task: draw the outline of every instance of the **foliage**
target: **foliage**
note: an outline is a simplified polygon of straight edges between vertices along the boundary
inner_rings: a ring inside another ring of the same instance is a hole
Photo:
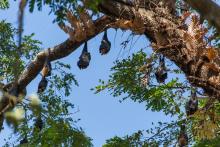
[[[39,116],[40,115],[43,119],[44,123],[44,127],[41,131],[37,130],[33,131],[30,135],[29,142],[29,144],[33,144],[37,146],[39,145],[43,146],[48,145],[55,145],[53,144],[68,146],[91,146],[90,138],[88,138],[80,128],[76,128],[72,126],[77,122],[72,119],[73,116],[69,113],[69,111],[73,111],[74,105],[70,103],[66,100],[63,100],[62,97],[55,93],[54,88],[54,87],[58,87],[62,85],[61,81],[56,83],[58,84],[54,86],[53,82],[49,85],[49,89],[43,94],[39,96],[42,102],[42,106],[41,109],[32,108],[32,113],[29,117],[33,119]],[[37,126],[31,125],[29,129],[35,130],[33,129]],[[71,81],[71,79],[64,82],[66,84]],[[50,79],[54,79],[58,75],[55,75]],[[27,134],[22,134],[23,137]],[[67,96],[69,95],[68,93]]]
[[[177,79],[173,79],[165,84],[161,85],[153,85],[154,81],[153,80],[154,73],[153,75],[153,71],[150,76],[150,85],[143,85],[141,82],[143,77],[145,73],[140,70],[144,65],[149,64],[147,58],[147,54],[142,51],[137,52],[139,53],[134,54],[130,57],[121,61],[116,61],[114,66],[111,68],[112,74],[108,82],[100,81],[102,84],[96,87],[96,92],[100,92],[101,90],[108,89],[115,98],[122,95],[127,95],[122,100],[129,98],[140,103],[146,103],[146,109],[150,109],[153,111],[162,111],[166,114],[179,114],[180,110],[178,102],[175,97],[181,96],[184,91],[178,90],[171,90],[174,88],[183,87],[183,84],[179,83]]]
[[[66,19],[65,14],[67,10],[70,11],[77,12],[81,10],[79,9],[82,5],[82,1],[80,0],[63,0],[59,1],[45,0],[30,0],[28,6],[29,4],[29,11],[32,12],[34,11],[36,5],[38,10],[42,10],[43,5],[47,5],[49,6],[51,10],[50,13],[54,13],[57,16],[54,22],[59,22],[59,23]],[[94,12],[98,12],[97,7],[97,5],[103,0],[91,0],[85,5]]]
[[[27,63],[27,61],[33,58],[40,49],[39,46],[42,43],[38,41],[31,38],[35,35],[33,34],[32,34],[28,36],[24,36],[23,41],[21,45],[21,53],[22,55],[20,59],[17,58],[18,54],[16,41],[14,36],[16,35],[17,30],[12,27],[11,24],[8,23],[4,21],[1,21],[0,24],[0,42],[1,40],[0,49],[1,47],[0,54],[0,75],[3,77],[0,77],[8,81],[12,81],[14,77],[22,71]],[[16,65],[17,66],[16,71],[14,67],[14,66]],[[16,64],[19,63],[21,64]]]
[[[1,0],[0,3],[0,9],[4,9],[9,8],[9,4],[8,0]]]
[[[147,144],[145,142],[141,141],[141,139],[142,135],[143,135],[141,131],[138,132],[133,134],[134,135],[124,137],[122,138],[116,136],[111,139],[107,140],[106,139],[106,144],[102,146],[105,147],[119,147],[117,146],[124,147],[130,146],[133,147],[138,146],[147,147]]]
[[[195,144],[194,147],[218,147],[220,143],[220,140],[218,136],[217,138],[216,138],[209,140],[208,139],[204,140],[201,141]]]
[[[168,146],[175,146],[177,142],[176,141],[177,136],[178,138],[179,130],[179,126],[184,122],[182,121],[174,121],[170,122],[158,122],[158,123],[155,127],[153,122],[152,125],[154,128],[153,127],[147,130],[139,131],[135,133],[130,136],[120,137],[116,136],[110,139],[106,140],[106,145],[105,143],[104,147],[115,147],[120,146],[125,147],[130,146],[134,147],[139,146],[149,147]]]

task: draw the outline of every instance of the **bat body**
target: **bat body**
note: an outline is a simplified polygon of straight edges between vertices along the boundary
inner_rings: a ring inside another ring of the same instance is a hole
[[[81,54],[79,58],[79,62],[78,60],[77,64],[79,68],[80,69],[84,69],[88,67],[91,59],[91,56],[89,52],[88,53],[87,43],[88,42],[86,42],[83,49]]]
[[[107,36],[107,31],[105,31],[104,34],[103,38],[101,42],[101,44],[99,50],[100,54],[103,55],[107,54],[110,50],[111,46],[111,42],[109,40]]]

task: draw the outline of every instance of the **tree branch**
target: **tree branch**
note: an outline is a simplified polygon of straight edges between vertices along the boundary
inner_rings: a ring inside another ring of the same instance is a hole
[[[95,33],[89,36],[87,36],[87,38],[78,42],[79,41],[73,41],[69,39],[68,39],[62,43],[51,48],[44,50],[41,52],[37,54],[37,56],[28,66],[23,72],[20,76],[18,83],[20,89],[24,89],[39,73],[42,68],[44,63],[47,56],[49,56],[50,61],[52,61],[60,59],[65,57],[69,55],[74,51],[82,44],[86,41],[92,38],[97,35],[103,31],[108,28],[108,25],[114,22],[114,18],[113,20],[112,18],[107,16],[103,16],[94,22],[95,26],[97,26],[95,30]],[[50,53],[49,55],[49,51],[50,49]]]

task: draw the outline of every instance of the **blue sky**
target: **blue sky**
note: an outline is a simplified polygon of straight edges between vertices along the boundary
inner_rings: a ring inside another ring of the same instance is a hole
[[[128,100],[122,103],[119,103],[119,98],[114,98],[107,92],[103,92],[99,94],[95,94],[90,89],[98,84],[98,79],[107,79],[110,73],[110,69],[113,65],[113,61],[118,58],[126,57],[136,51],[149,45],[149,44],[145,37],[140,37],[129,53],[129,48],[120,52],[121,48],[120,43],[126,39],[129,33],[123,33],[119,30],[114,43],[115,30],[111,29],[108,35],[113,45],[109,54],[105,56],[101,56],[98,50],[102,36],[101,34],[88,42],[89,49],[91,53],[92,57],[91,63],[88,69],[80,71],[76,65],[82,47],[78,49],[69,56],[61,60],[72,65],[72,69],[71,71],[76,77],[79,83],[79,88],[73,85],[72,93],[68,99],[78,107],[80,111],[72,116],[76,119],[80,118],[82,120],[77,124],[84,129],[87,135],[93,139],[93,143],[95,147],[99,147],[106,142],[104,141],[116,135],[119,136],[124,136],[139,130],[147,129],[151,127],[151,122],[164,121],[170,120],[172,118],[166,116],[162,113],[155,113],[145,110],[144,104],[139,104]],[[29,34],[34,33],[36,34],[34,38],[39,40],[43,43],[42,48],[52,47],[66,40],[68,37],[65,33],[61,31],[57,25],[52,23],[54,16],[49,14],[49,10],[45,6],[42,11],[36,11],[31,14],[26,11],[24,23],[24,34]],[[1,20],[5,19],[10,22],[17,28],[17,11],[18,6],[16,1],[11,0],[11,6],[9,10],[0,12],[0,18]],[[30,83],[28,87],[28,94],[36,92],[37,84],[40,79],[39,75],[35,80]],[[3,132],[0,133],[0,145],[10,132],[7,127]],[[148,49],[150,53],[149,47]]]

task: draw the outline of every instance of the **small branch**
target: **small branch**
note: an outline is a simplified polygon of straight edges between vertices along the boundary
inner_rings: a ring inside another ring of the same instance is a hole
[[[166,125],[166,126],[159,130],[153,135],[145,140],[145,141],[149,141],[153,139],[154,137],[158,135],[162,132],[166,130],[166,129],[176,125],[180,122],[187,120],[185,119],[172,123]]]

